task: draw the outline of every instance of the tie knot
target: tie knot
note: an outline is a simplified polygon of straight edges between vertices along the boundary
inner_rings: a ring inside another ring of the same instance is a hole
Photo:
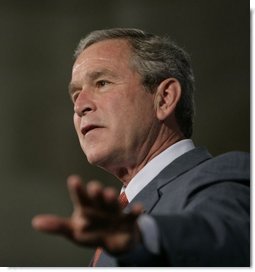
[[[119,195],[119,196],[118,200],[120,205],[123,210],[128,204],[129,203],[126,195],[124,191]]]

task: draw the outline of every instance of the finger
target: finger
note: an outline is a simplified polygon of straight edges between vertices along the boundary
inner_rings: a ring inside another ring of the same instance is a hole
[[[93,199],[94,198],[101,197],[102,195],[103,188],[102,187],[101,183],[95,180],[88,182],[86,187],[88,196],[89,197]]]
[[[140,203],[136,203],[132,206],[131,211],[131,213],[135,215],[139,215],[143,213],[144,213],[144,208],[142,204]]]
[[[67,180],[70,197],[74,207],[80,209],[87,205],[89,201],[85,190],[84,190],[81,177],[77,175],[71,175],[73,176],[69,176]]]
[[[89,205],[86,210],[85,212],[92,212],[92,213],[101,211],[104,205],[103,204],[103,188],[101,184],[97,181],[94,180],[87,183],[86,190],[87,198],[88,196]]]
[[[104,199],[106,203],[111,203],[117,201],[118,201],[118,194],[115,188],[110,187],[106,187],[104,190],[103,195],[104,195]]]
[[[115,213],[119,213],[121,210],[118,199],[118,194],[115,188],[109,187],[107,188],[105,188],[103,194],[105,205],[105,209],[108,213],[112,213],[118,215]]]
[[[105,199],[105,191],[107,191],[107,189],[103,188],[103,186],[97,181],[90,181],[86,186],[88,198],[90,199],[90,204],[93,209],[97,210],[97,212],[106,212],[107,210],[108,203],[107,201],[108,199],[111,203],[110,199],[112,198],[113,192],[112,195],[110,191],[109,196],[109,197]]]
[[[115,213],[119,210],[119,206],[118,201],[117,192],[115,188],[109,187],[103,188],[101,184],[97,181],[93,181],[88,183],[87,188],[87,194],[91,201],[91,207],[98,211],[96,212],[103,213]]]
[[[72,227],[69,219],[67,219],[52,215],[41,215],[34,217],[32,220],[32,224],[33,228],[39,231],[45,232],[53,234],[58,234],[63,235],[67,237],[71,237],[72,231]]]

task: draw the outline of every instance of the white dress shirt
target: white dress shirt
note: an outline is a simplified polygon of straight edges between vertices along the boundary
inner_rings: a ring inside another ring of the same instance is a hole
[[[127,186],[122,188],[122,192],[125,191],[128,201],[131,202],[134,197],[148,184],[168,165],[177,158],[187,152],[195,148],[195,147],[191,139],[186,139],[178,142],[174,144],[165,150],[155,157],[144,166],[132,179]],[[149,215],[144,214],[138,217],[138,224],[140,228],[142,234],[145,247],[151,252],[155,254],[159,253],[159,233],[158,228],[154,219]]]
[[[122,192],[124,189],[129,202],[131,202],[134,197],[151,181],[168,165],[177,158],[187,152],[191,150],[195,147],[191,139],[186,139],[178,142],[174,144],[165,150],[155,157],[150,161],[133,177],[129,183],[126,188],[122,188]]]

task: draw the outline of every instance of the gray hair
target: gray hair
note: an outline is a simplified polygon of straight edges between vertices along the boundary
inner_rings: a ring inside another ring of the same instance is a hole
[[[168,38],[156,36],[137,29],[123,28],[110,29],[93,31],[80,41],[74,55],[75,59],[81,54],[83,50],[93,44],[104,40],[115,39],[120,39],[127,40],[130,44],[133,55],[133,62],[138,73],[141,75],[143,84],[148,91],[153,92],[158,85],[165,79],[172,77],[176,78],[180,82],[182,90],[181,98],[176,107],[175,114],[177,121],[182,132],[186,138],[190,138],[192,134],[193,128],[194,104],[193,94],[194,88],[194,78],[189,55],[181,48]]]

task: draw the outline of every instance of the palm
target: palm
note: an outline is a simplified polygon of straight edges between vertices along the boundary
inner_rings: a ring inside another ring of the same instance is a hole
[[[140,234],[136,222],[137,217],[141,212],[143,208],[139,205],[133,206],[131,212],[128,214],[123,213],[121,206],[118,201],[118,197],[116,191],[112,188],[104,188],[96,181],[88,183],[86,187],[83,187],[80,177],[74,176],[70,176],[68,182],[68,186],[74,209],[72,216],[68,218],[64,218],[52,215],[42,215],[36,216],[33,220],[33,225],[35,229],[54,234],[60,234],[81,245],[93,247],[101,246],[107,251],[112,254],[119,254],[125,252],[140,240]]]

